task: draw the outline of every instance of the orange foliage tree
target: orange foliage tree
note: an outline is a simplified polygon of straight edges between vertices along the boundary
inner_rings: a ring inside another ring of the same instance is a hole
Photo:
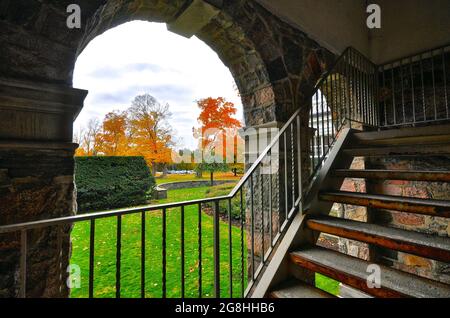
[[[130,140],[133,146],[133,152],[143,156],[147,162],[152,168],[153,173],[156,173],[156,164],[165,164],[171,162],[172,154],[171,148],[173,145],[172,129],[168,122],[171,115],[168,104],[160,104],[152,95],[146,94],[138,96],[133,100],[132,105],[128,110],[130,134]]]
[[[130,108],[125,111],[114,111],[107,114],[101,124],[94,120],[90,120],[87,128],[82,129],[79,133],[74,136],[74,141],[80,145],[76,152],[76,156],[93,156],[97,155],[112,156],[143,156],[155,174],[157,164],[166,164],[171,162],[171,157],[173,142],[172,129],[168,122],[171,115],[168,104],[162,105],[152,95],[146,94],[135,97]]]
[[[97,135],[95,139],[98,146],[98,152],[106,156],[125,156],[129,154],[129,142],[127,134],[127,113],[125,112],[114,111],[107,114],[103,122],[102,128],[102,132]]]
[[[213,184],[213,175],[214,171],[223,171],[229,166],[224,163],[233,164],[226,159],[230,156],[230,150],[233,157],[236,153],[237,147],[237,131],[241,126],[241,122],[234,117],[237,112],[235,105],[222,97],[215,98],[209,97],[196,102],[201,111],[198,121],[201,125],[199,129],[194,129],[194,135],[197,135],[201,141],[199,146],[203,153],[203,157],[208,156],[219,158],[218,162],[203,163],[199,165],[199,169],[209,171],[211,175],[211,181]],[[233,148],[229,147],[233,144]]]

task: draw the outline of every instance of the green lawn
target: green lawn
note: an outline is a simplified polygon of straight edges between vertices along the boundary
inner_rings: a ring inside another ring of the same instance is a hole
[[[96,221],[95,244],[94,297],[115,297],[116,247],[116,217]],[[121,297],[140,297],[141,215],[126,215],[122,219]],[[160,211],[146,213],[146,297],[162,297],[162,215]],[[181,213],[179,208],[169,210],[167,214],[167,297],[181,297]],[[185,208],[185,275],[186,297],[198,297],[198,206],[190,206]],[[71,297],[88,297],[89,255],[89,222],[77,223],[72,232],[72,239],[73,249],[71,263],[81,267],[81,288],[72,290]],[[202,281],[203,297],[213,297],[213,219],[209,216],[202,213],[202,259],[203,277]],[[221,287],[222,291],[221,295],[225,297],[229,294],[229,268],[228,223],[221,223],[220,229]],[[232,236],[233,295],[239,298],[241,290],[241,233],[240,228],[232,227]],[[208,187],[177,190],[169,191],[169,199],[158,201],[162,203],[196,199],[205,197]]]
[[[336,296],[339,294],[339,282],[327,277],[320,274],[315,274],[315,279],[316,287]]]
[[[94,297],[115,297],[116,271],[116,218],[96,220],[95,243]],[[121,297],[140,297],[141,245],[141,215],[128,215],[122,217]],[[146,259],[145,263],[146,273],[146,297],[152,297],[157,298],[162,296],[162,211],[146,212]],[[179,208],[169,210],[167,214],[167,297],[181,297],[181,213]],[[199,269],[198,254],[198,206],[190,206],[185,208],[185,275],[186,297],[198,297],[198,275]],[[72,234],[72,254],[71,263],[81,267],[81,288],[72,290],[71,297],[79,298],[88,296],[89,258],[89,222],[82,222],[75,225]],[[213,297],[213,219],[202,212],[202,297]],[[233,296],[241,297],[241,232],[239,227],[232,227],[232,236]],[[229,296],[229,269],[228,224],[222,222],[220,228],[221,243],[220,247],[221,261],[221,294],[224,298]],[[190,200],[217,195],[216,191],[209,191],[209,186],[192,189],[170,190],[168,199],[153,202],[162,203]],[[338,282],[321,275],[316,275],[316,286],[333,294],[338,295]],[[248,259],[244,247],[244,259]],[[219,186],[218,191],[226,191]],[[247,265],[245,261],[244,270]]]
[[[189,181],[198,180],[209,181],[210,179],[209,173],[204,173],[202,177],[198,178],[194,175],[196,174],[182,175],[167,175],[167,176],[163,178],[160,176],[155,178],[157,184],[168,183],[172,182]],[[214,174],[214,180],[236,180],[237,183],[243,175],[234,176],[234,174],[230,172],[219,172]]]

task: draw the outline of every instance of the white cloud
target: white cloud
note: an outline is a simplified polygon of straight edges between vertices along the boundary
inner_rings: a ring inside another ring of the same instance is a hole
[[[182,141],[180,146],[195,147],[196,143],[192,136],[192,127],[198,125],[196,120],[200,112],[195,101],[201,98],[222,96],[236,105],[238,109],[237,119],[243,120],[241,100],[234,89],[234,81],[232,75],[213,50],[197,38],[187,39],[167,31],[165,24],[137,21],[124,24],[108,31],[94,39],[81,54],[77,61],[74,74],[74,87],[90,90],[85,105],[75,123],[75,130],[84,125],[93,116],[102,119],[106,113],[116,109],[123,110],[129,107],[132,99],[138,94],[149,93],[163,103],[168,102],[173,115],[170,122],[175,130],[177,139]]]

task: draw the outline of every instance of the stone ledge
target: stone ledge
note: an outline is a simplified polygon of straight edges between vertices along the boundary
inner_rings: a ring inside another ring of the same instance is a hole
[[[29,141],[22,141],[4,140],[0,140],[0,150],[25,150],[29,149],[36,150],[62,150],[75,151],[79,145],[74,143],[58,142],[54,142],[48,141],[50,142],[41,141],[37,142]]]
[[[61,85],[4,78],[0,77],[0,109],[8,109],[26,111],[31,111],[40,113],[61,114],[70,114],[75,120],[82,108],[84,100],[89,91],[74,88],[67,85]]]

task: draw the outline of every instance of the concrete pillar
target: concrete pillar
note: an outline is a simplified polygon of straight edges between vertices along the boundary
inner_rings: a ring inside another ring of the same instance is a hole
[[[66,86],[8,79],[0,79],[0,225],[4,225],[71,215],[76,212],[76,203],[74,179],[74,152],[77,146],[72,143],[72,123],[80,111],[87,92]],[[70,255],[70,227],[61,228],[61,255],[57,240],[57,228],[48,228],[28,231],[27,272],[27,297],[68,297],[68,290],[65,284],[66,270]],[[18,232],[0,236],[0,297],[17,297],[19,289],[19,278],[20,236]]]

